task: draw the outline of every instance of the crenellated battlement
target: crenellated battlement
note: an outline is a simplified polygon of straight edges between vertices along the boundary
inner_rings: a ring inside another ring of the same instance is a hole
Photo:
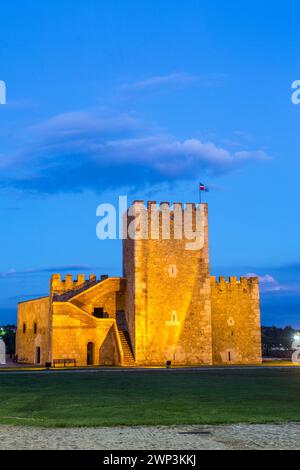
[[[130,238],[153,239],[151,240],[166,239],[193,239],[196,235],[196,231],[198,237],[204,233],[205,225],[207,225],[207,215],[208,211],[207,204],[186,203],[178,202],[171,203],[165,202],[150,201],[146,203],[142,200],[136,200],[129,208],[127,214],[127,234]],[[131,225],[134,219],[136,225]]]
[[[70,274],[65,275],[65,279],[61,274],[52,274],[50,281],[50,294],[61,294],[70,291],[74,290],[75,291],[81,288],[86,284],[87,286],[92,285],[97,282],[102,281],[108,277],[107,275],[101,275],[98,280],[96,274],[91,274],[87,277],[83,274],[78,274],[77,277],[74,277]]]
[[[225,276],[220,276],[217,281],[216,276],[211,276],[211,288],[217,288],[220,290],[224,290],[228,289],[239,288],[247,290],[252,290],[258,288],[259,284],[259,280],[258,277],[242,277],[238,278],[234,276],[230,276],[228,280]]]
[[[183,212],[192,210],[194,211],[199,210],[203,206],[208,207],[207,203],[202,203],[184,202],[186,203],[180,202],[173,202],[173,203],[166,201],[161,202],[153,201],[148,201],[147,203],[143,200],[135,200],[132,204],[129,209],[133,208],[137,211],[142,211],[142,210],[150,212],[155,210],[160,212],[166,210],[173,212],[179,211]]]

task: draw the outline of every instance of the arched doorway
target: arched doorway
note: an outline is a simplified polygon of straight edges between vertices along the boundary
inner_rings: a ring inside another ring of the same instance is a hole
[[[91,342],[90,341],[87,345],[87,365],[93,365],[94,363],[94,344]]]

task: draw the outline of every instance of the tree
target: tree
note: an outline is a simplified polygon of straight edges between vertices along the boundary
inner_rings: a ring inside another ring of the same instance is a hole
[[[290,326],[286,326],[285,328],[279,328],[274,326],[268,327],[262,326],[262,350],[264,356],[279,356],[284,357],[290,354],[292,342],[295,335],[298,332]]]
[[[9,354],[15,354],[15,347],[16,327],[13,325],[5,325],[1,327],[0,328],[0,335],[5,343],[6,347],[6,353]]]

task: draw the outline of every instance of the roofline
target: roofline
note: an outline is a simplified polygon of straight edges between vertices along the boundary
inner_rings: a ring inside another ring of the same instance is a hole
[[[20,304],[32,302],[38,301],[44,299],[50,298],[50,296],[42,296],[44,297],[40,297],[24,301],[22,301],[18,302],[18,306]]]
[[[97,282],[97,283],[73,296],[69,299],[65,301],[57,301],[53,300],[53,303],[57,303],[70,302],[77,298],[79,296],[83,294],[88,292],[97,287],[99,287],[99,285],[103,285],[106,281],[111,280],[127,280],[125,279],[127,278],[118,276],[116,277],[109,277],[103,280],[104,281]],[[62,294],[63,296],[63,293]]]

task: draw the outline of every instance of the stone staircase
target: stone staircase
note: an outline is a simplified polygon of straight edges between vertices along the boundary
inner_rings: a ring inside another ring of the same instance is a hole
[[[69,300],[93,286],[108,280],[110,276],[106,275],[101,275],[101,278],[98,280],[95,278],[90,279],[81,284],[77,287],[60,294],[56,293],[54,293],[53,297],[53,301],[62,302],[68,301]]]
[[[124,355],[123,361],[123,365],[126,366],[131,366],[135,365],[135,361],[132,347],[130,337],[128,330],[128,327],[124,311],[118,311],[116,316],[116,320],[120,339]]]
[[[119,330],[119,335],[124,355],[123,360],[123,364],[121,365],[128,366],[134,366],[135,362],[132,350],[129,334],[127,331]]]
[[[94,279],[87,281],[86,281],[81,285],[75,289],[70,290],[65,292],[61,294],[56,294],[56,292],[53,296],[53,301],[62,302],[68,301],[69,300],[73,297],[84,291],[97,284],[101,282],[103,282],[99,280]]]

